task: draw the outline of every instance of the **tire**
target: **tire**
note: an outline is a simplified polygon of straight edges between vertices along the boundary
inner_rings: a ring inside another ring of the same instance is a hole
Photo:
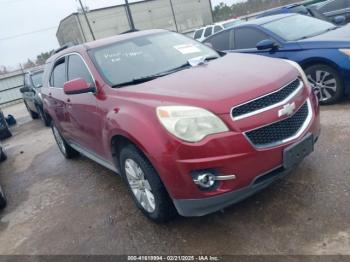
[[[65,140],[60,133],[52,121],[51,129],[52,127],[53,134],[57,144],[61,152],[65,158],[70,159],[77,157],[79,154],[79,152],[72,148]]]
[[[338,72],[330,66],[322,64],[316,64],[311,66],[310,66],[305,69],[305,73],[315,93],[318,98],[320,104],[324,105],[328,105],[333,104],[339,101],[343,97],[344,91],[344,86]]]
[[[120,153],[120,160],[121,174],[128,187],[129,190],[136,205],[144,215],[153,221],[160,223],[166,222],[174,217],[177,213],[172,201],[169,196],[162,182],[154,168],[145,156],[133,145],[128,145],[122,149]],[[132,174],[136,175],[136,179]]]
[[[6,196],[3,191],[0,185],[0,209],[4,209],[7,205],[7,201]]]
[[[28,112],[33,120],[36,119],[38,119],[39,118],[39,114],[35,112],[32,111],[28,106],[26,102],[24,102],[25,105]]]
[[[1,147],[0,148],[0,162],[2,162],[6,160],[7,160],[7,156]]]
[[[40,118],[44,123],[46,127],[49,127],[50,125],[50,121],[47,117],[43,110],[42,106],[36,105],[38,113]]]
[[[0,140],[3,140],[8,138],[12,136],[12,134],[8,127],[7,128],[7,125],[5,129],[0,131]]]

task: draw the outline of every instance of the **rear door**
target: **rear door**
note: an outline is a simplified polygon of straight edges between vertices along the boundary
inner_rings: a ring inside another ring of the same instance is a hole
[[[101,120],[97,112],[97,99],[95,94],[91,92],[73,95],[67,96],[67,111],[70,121],[70,128],[69,132],[71,133],[73,141],[83,148],[91,153],[97,153],[100,157],[103,154],[101,136]],[[94,79],[83,57],[77,53],[67,55],[67,71],[68,81],[75,80],[73,79],[81,78],[91,85],[95,85]]]
[[[70,139],[71,137],[70,133],[68,132],[69,128],[69,119],[68,115],[66,111],[66,104],[67,97],[64,92],[63,88],[64,84],[67,80],[66,71],[66,59],[67,58],[63,57],[55,61],[50,77],[49,81],[49,85],[48,96],[44,99],[46,99],[50,114],[53,118],[53,120],[57,128],[58,128],[65,139]]]

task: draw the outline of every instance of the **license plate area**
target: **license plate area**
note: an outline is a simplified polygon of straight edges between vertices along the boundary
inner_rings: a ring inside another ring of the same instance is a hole
[[[289,169],[299,164],[303,159],[314,151],[314,139],[312,134],[309,134],[301,141],[296,144],[294,144],[284,150],[283,155],[283,165],[285,169]]]

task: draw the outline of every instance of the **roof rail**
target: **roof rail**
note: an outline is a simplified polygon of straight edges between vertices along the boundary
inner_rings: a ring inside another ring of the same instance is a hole
[[[70,42],[66,44],[64,45],[63,45],[57,49],[55,50],[54,50],[53,54],[56,54],[66,49],[75,45],[75,44]]]

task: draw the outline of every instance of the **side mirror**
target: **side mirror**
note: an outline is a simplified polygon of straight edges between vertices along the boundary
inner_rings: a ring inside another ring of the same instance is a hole
[[[278,46],[274,41],[270,39],[265,39],[267,40],[263,40],[259,42],[258,43],[256,46],[257,49],[260,50],[273,50],[278,48]]]
[[[30,92],[31,91],[29,87],[27,86],[23,86],[25,87],[20,88],[20,92],[23,93]]]
[[[72,80],[65,83],[64,86],[64,90],[65,94],[70,95],[86,93],[91,92],[95,92],[95,87],[91,85],[88,84],[87,81],[81,78],[77,78],[77,79]]]
[[[333,20],[334,24],[339,25],[344,25],[346,21],[346,17],[344,16],[337,16],[333,18]]]

